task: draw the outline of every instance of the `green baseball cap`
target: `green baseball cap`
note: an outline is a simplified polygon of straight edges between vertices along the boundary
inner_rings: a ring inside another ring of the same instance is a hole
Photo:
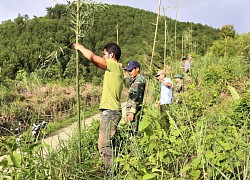
[[[174,75],[174,78],[181,78],[182,79],[183,78],[182,75],[178,74]]]

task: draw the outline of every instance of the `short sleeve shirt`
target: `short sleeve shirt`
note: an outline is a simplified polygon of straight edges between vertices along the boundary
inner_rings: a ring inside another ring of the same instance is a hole
[[[160,99],[160,105],[167,104],[171,104],[172,102],[172,88],[167,86],[162,83],[161,82],[161,86]],[[171,80],[170,79],[170,78],[165,77],[163,80],[163,82],[169,82],[169,83],[173,84]]]
[[[190,69],[191,65],[190,67],[190,62],[187,60],[184,65],[184,70],[187,71],[185,70]]]
[[[105,71],[103,83],[103,88],[101,101],[99,109],[119,110],[121,110],[121,101],[120,103],[121,94],[123,87],[123,71],[119,63],[111,59],[106,59],[107,64],[107,68]]]

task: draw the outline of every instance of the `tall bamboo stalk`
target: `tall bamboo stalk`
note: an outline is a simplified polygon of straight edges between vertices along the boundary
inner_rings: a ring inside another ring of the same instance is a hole
[[[117,36],[117,44],[119,44],[119,29],[118,22],[116,26]]]
[[[178,8],[178,0],[176,0],[176,13],[175,26],[175,60],[177,60],[177,22]]]
[[[153,45],[151,58],[150,67],[150,73],[152,76],[153,71],[152,66],[154,54],[155,48],[156,40],[158,29],[159,18],[160,14],[161,0],[159,0],[158,7],[157,21],[155,27],[156,25],[154,39]]]
[[[164,33],[165,37],[164,35],[165,38],[164,47],[164,71],[166,67],[166,53],[167,39],[167,22],[165,13],[165,9],[163,8],[165,20],[165,27],[164,31],[165,29]]]
[[[188,53],[193,53],[193,43],[192,40],[193,42],[192,34],[193,36],[192,30],[193,32],[192,27],[192,23],[191,21],[191,26],[190,39],[190,45],[191,43],[190,52]]]
[[[79,162],[82,162],[81,157],[82,157],[81,152],[81,122],[80,105],[80,96],[79,79],[79,54],[77,50],[76,51],[76,82],[77,100],[77,112],[78,122],[79,140]],[[79,41],[80,31],[80,0],[76,0],[76,31],[76,43],[80,42]]]
[[[227,57],[227,37],[225,37],[225,42],[224,55],[225,60]]]
[[[150,65],[149,69],[150,67],[149,77],[153,77],[153,70],[152,66],[154,54],[156,39],[157,35],[158,27],[159,18],[160,14],[161,0],[159,0],[158,7],[157,21],[155,25],[156,26],[155,31],[155,33],[153,45],[151,59]],[[144,102],[147,102],[148,97],[149,93],[149,85],[146,86],[145,98]],[[150,84],[150,80],[148,80],[148,84]]]
[[[184,57],[184,38],[182,33],[182,57]]]
[[[164,9],[165,23],[165,39],[164,54],[164,71],[166,67],[167,50],[167,42],[168,44],[170,39],[169,35],[167,21],[167,16],[165,12],[165,9],[163,8]],[[170,67],[172,67],[172,61],[170,61]],[[169,46],[169,49],[172,53],[172,51]],[[171,53],[170,56],[172,56]]]

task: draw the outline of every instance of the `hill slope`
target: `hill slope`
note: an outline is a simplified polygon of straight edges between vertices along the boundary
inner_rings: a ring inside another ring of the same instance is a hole
[[[42,76],[54,79],[75,77],[75,63],[72,57],[73,53],[71,45],[74,41],[75,35],[71,29],[70,14],[65,5],[57,5],[54,7],[47,8],[47,14],[45,17],[29,19],[26,15],[20,15],[13,21],[8,20],[0,24],[0,67],[1,65],[0,77],[5,77],[14,78],[19,70],[24,70],[29,73],[35,71]],[[95,52],[101,55],[101,51],[104,45],[109,42],[117,42],[117,26],[118,28],[118,40],[122,50],[122,57],[121,62],[126,63],[131,59],[136,59],[140,61],[151,56],[151,49],[153,42],[155,30],[156,14],[151,12],[124,6],[112,5],[107,5],[107,7],[95,12],[94,26],[84,34],[86,35],[80,41]],[[185,45],[184,54],[193,52],[201,55],[205,53],[207,48],[212,45],[213,41],[219,38],[219,30],[199,24],[178,22],[177,27],[177,36],[176,38],[178,58],[181,58],[182,48],[182,41]],[[175,41],[174,37],[175,21],[169,18],[161,17],[159,23],[159,27],[156,46],[156,61],[160,61],[164,53],[165,20],[166,18],[168,35],[167,46],[167,56],[173,59],[175,52]],[[85,74],[84,79],[88,82],[98,78],[101,72],[90,66],[88,61],[81,61],[80,70],[80,74]]]

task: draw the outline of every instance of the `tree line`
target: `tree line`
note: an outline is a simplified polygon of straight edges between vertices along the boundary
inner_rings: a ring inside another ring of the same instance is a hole
[[[5,76],[14,80],[19,70],[23,70],[29,73],[35,72],[42,77],[54,80],[59,79],[70,79],[75,77],[75,62],[71,45],[75,40],[74,33],[70,28],[70,16],[68,12],[67,5],[58,4],[53,7],[47,7],[47,16],[41,17],[34,17],[31,19],[26,15],[19,14],[13,21],[7,20],[0,24],[0,76],[2,82]],[[141,62],[150,58],[152,52],[151,48],[153,43],[155,27],[156,14],[152,12],[125,6],[113,5],[106,5],[100,11],[95,11],[95,19],[93,27],[87,31],[80,41],[95,52],[101,52],[104,45],[108,42],[118,42],[122,49],[122,57],[121,62],[125,64],[131,59],[135,59]],[[177,27],[177,33],[175,38],[175,20],[167,17],[161,16],[159,22],[159,27],[155,52],[155,64],[163,65],[162,57],[164,53],[164,40],[165,32],[167,32],[167,46],[166,53],[170,61],[179,61],[173,57],[176,52],[180,58],[184,54],[191,53],[199,55],[203,55],[207,52],[208,48],[212,46],[214,41],[221,39],[220,30],[206,25],[198,24],[187,22],[178,22]],[[100,83],[99,76],[103,73],[90,66],[89,62],[80,57],[80,72],[84,81],[91,82]],[[176,50],[174,43],[176,37]],[[164,25],[166,20],[167,27]]]

